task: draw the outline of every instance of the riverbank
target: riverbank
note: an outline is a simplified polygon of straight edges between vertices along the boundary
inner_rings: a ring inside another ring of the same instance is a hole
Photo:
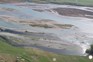
[[[12,46],[9,44],[5,43],[5,39],[0,38],[0,61],[14,62],[18,60],[19,61],[23,61],[24,60],[26,62],[46,62],[44,61],[49,62],[53,61],[53,58],[56,58],[56,62],[61,62],[59,61],[66,62],[79,62],[77,61],[81,62],[83,61],[86,62],[92,62],[93,60],[89,60],[87,57],[83,56],[75,56],[67,55],[57,54],[49,52],[44,51],[36,48],[21,48]]]

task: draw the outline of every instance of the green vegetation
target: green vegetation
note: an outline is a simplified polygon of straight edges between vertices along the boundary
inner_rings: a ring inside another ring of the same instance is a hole
[[[44,3],[49,3],[50,2],[54,3],[65,4],[63,3],[68,4],[74,4],[79,5],[77,4],[82,5],[86,5],[93,6],[93,0],[1,0],[1,2],[28,2],[26,1],[31,2]]]
[[[16,47],[12,46],[7,43],[6,43],[4,39],[0,38],[0,62],[53,62],[53,58],[56,58],[58,60],[54,62],[93,62],[93,60],[89,60],[87,57],[77,56],[63,55],[56,54],[48,52],[43,51],[35,48],[24,48]]]
[[[54,24],[57,26],[64,29],[68,29],[74,26],[75,25],[67,24]]]
[[[31,1],[40,2],[40,1],[47,2],[58,3],[62,4],[60,3],[67,3],[65,4],[70,3],[75,4],[86,5],[93,6],[93,0],[33,0]]]
[[[85,52],[89,54],[89,55],[93,55],[93,45],[91,45],[90,49],[89,49]]]
[[[48,28],[54,28],[52,26],[45,24],[30,24],[31,26],[36,27]]]

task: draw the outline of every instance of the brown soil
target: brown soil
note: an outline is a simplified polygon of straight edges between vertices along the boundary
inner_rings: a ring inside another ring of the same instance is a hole
[[[93,17],[93,12],[83,10],[72,8],[54,8],[56,9],[52,9],[56,11],[61,15],[67,16],[80,17],[84,17],[93,18],[92,15]],[[90,16],[85,16],[88,15]]]

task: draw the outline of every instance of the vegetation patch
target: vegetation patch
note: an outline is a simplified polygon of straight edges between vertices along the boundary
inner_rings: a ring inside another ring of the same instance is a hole
[[[68,29],[74,26],[75,25],[67,24],[54,24],[57,26],[64,29]]]
[[[93,45],[91,45],[89,50],[88,48],[86,51],[86,53],[88,53],[89,55],[93,55]]]
[[[44,3],[42,2],[51,3],[60,4],[71,5],[84,6],[93,6],[93,0],[31,0],[34,2],[40,3],[38,2],[42,3],[40,2]]]
[[[31,26],[36,27],[48,28],[54,28],[52,26],[45,24],[30,24]]]

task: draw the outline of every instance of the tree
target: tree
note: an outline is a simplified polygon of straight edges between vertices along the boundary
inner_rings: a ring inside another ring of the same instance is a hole
[[[87,53],[90,55],[93,55],[93,45],[91,45],[90,49],[87,49],[86,52]]]

